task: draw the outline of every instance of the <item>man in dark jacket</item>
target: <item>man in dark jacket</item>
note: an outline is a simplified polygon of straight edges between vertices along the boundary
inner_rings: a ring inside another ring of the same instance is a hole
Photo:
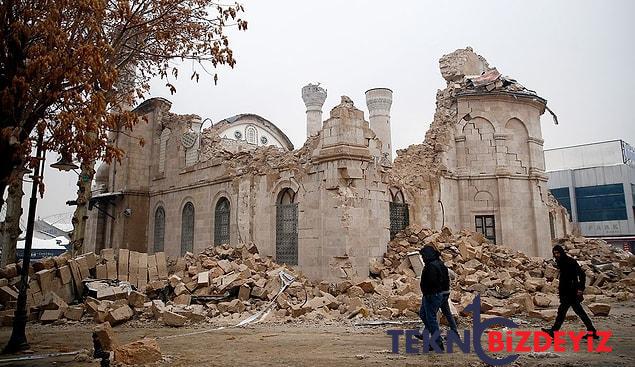
[[[571,307],[584,323],[588,331],[597,339],[596,331],[589,317],[582,307],[581,303],[585,286],[586,277],[584,272],[576,260],[568,256],[562,246],[557,245],[553,247],[552,252],[560,272],[559,281],[559,292],[560,304],[554,325],[551,329],[541,329],[552,336],[554,332],[560,329],[565,319],[569,307]]]
[[[422,271],[420,285],[422,293],[422,300],[420,310],[420,316],[423,321],[432,338],[439,330],[439,325],[437,319],[437,313],[444,300],[443,291],[449,289],[449,277],[447,268],[439,258],[439,252],[430,246],[424,246],[420,251],[424,261],[425,265]],[[435,339],[430,340],[431,344],[436,343],[440,349],[444,349],[442,343],[437,334]]]

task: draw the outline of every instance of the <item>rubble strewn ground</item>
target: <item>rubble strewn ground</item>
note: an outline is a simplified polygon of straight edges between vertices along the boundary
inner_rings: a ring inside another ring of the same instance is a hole
[[[190,367],[195,366],[307,366],[335,366],[340,367],[363,366],[410,366],[433,365],[439,367],[465,366],[478,367],[486,366],[474,352],[467,354],[460,353],[423,355],[405,354],[402,340],[400,354],[391,354],[391,339],[386,333],[387,329],[411,328],[413,324],[373,326],[352,326],[339,323],[306,322],[301,324],[279,324],[263,323],[241,328],[230,328],[202,334],[159,340],[163,361],[148,366]],[[571,352],[523,354],[512,366],[550,367],[573,366],[585,367],[594,366],[631,366],[635,364],[635,341],[632,337],[632,330],[635,325],[635,301],[626,301],[615,305],[608,317],[592,317],[598,329],[613,330],[614,338],[610,342],[614,352],[608,353]],[[80,323],[66,323],[62,325],[46,325],[32,324],[27,327],[28,339],[37,354],[91,348],[91,329]],[[123,344],[149,337],[162,337],[199,332],[205,329],[199,324],[176,329],[163,327],[159,325],[138,324],[130,322],[114,328]],[[14,363],[15,366],[50,366],[54,363],[69,367],[99,366],[99,362],[95,362],[88,358],[70,357]],[[582,330],[585,326],[578,319],[565,322],[565,330]],[[522,329],[538,330],[546,322],[522,322]],[[0,328],[0,340],[8,340],[11,328]],[[460,329],[469,327],[462,316]],[[486,336],[481,340],[485,346]]]
[[[129,257],[114,264],[112,250],[105,250],[100,257],[90,254],[74,259],[63,257],[43,260],[33,265],[35,269],[44,268],[33,273],[29,293],[31,320],[46,323],[83,320],[98,323],[108,322],[113,326],[134,320],[155,320],[166,326],[177,327],[193,323],[208,322],[231,325],[256,313],[268,306],[281,289],[280,271],[290,274],[296,278],[275,301],[275,306],[266,319],[273,322],[366,319],[416,319],[420,302],[418,250],[427,245],[438,248],[447,266],[458,275],[452,285],[451,299],[458,313],[471,302],[476,292],[482,295],[482,311],[485,315],[510,316],[523,315],[544,320],[553,320],[558,303],[557,295],[558,271],[552,261],[528,256],[505,247],[489,243],[480,234],[464,230],[453,234],[447,228],[437,231],[410,226],[398,234],[390,243],[383,259],[372,261],[368,278],[357,281],[346,280],[336,283],[312,281],[293,269],[260,255],[255,244],[211,247],[196,255],[189,253],[184,257],[168,261],[151,271],[135,266],[145,254],[129,253]],[[571,236],[559,241],[580,264],[587,275],[585,301],[594,315],[607,315],[614,302],[632,299],[635,282],[635,259],[631,254],[609,246],[603,241]],[[17,267],[14,263],[1,271],[11,277],[0,280],[0,298],[4,308],[1,312],[5,326],[11,323],[17,291]],[[94,278],[99,271],[101,281],[84,281],[87,289],[77,286],[78,279]],[[128,264],[126,279],[121,282],[123,265],[127,260]],[[153,264],[163,256],[158,254],[150,257]],[[106,272],[116,266],[120,276]],[[124,256],[128,251],[123,249],[119,256]],[[71,274],[64,275],[68,266]]]
[[[171,365],[170,355],[174,341],[133,340],[131,344],[121,344],[119,335],[136,329],[149,330],[140,336],[156,337],[162,335],[216,331],[218,327],[233,326],[274,304],[262,320],[263,326],[293,330],[298,327],[353,328],[354,332],[374,334],[376,343],[382,336],[380,330],[354,326],[372,321],[398,321],[404,327],[416,326],[420,301],[418,250],[424,246],[434,246],[440,251],[445,262],[456,274],[451,293],[460,327],[467,327],[468,315],[462,312],[477,293],[482,295],[482,318],[498,316],[512,317],[526,325],[548,325],[556,314],[558,272],[551,260],[530,257],[502,246],[489,243],[478,233],[465,230],[455,233],[446,228],[436,231],[411,226],[396,235],[383,258],[369,263],[369,278],[356,281],[346,280],[335,283],[312,281],[290,267],[276,263],[270,258],[259,255],[255,244],[243,244],[233,247],[226,245],[211,247],[196,255],[189,253],[183,258],[163,260],[163,254],[147,255],[121,250],[117,260],[111,250],[106,250],[99,256],[88,254],[72,260],[65,256],[35,262],[30,287],[46,291],[38,304],[32,288],[29,292],[31,320],[45,325],[28,328],[69,328],[86,332],[96,331],[104,350],[113,350],[116,361],[121,363],[147,359]],[[558,240],[579,262],[587,275],[585,302],[595,317],[611,317],[616,306],[632,303],[635,280],[635,257],[602,241],[576,237]],[[0,280],[3,322],[8,326],[12,319],[17,291],[19,265],[12,264],[0,271],[1,276],[11,276]],[[279,296],[282,272],[290,274],[296,279]],[[84,281],[86,289],[75,287],[76,280],[83,274],[94,278],[98,272],[105,279]],[[385,351],[377,355],[361,354],[347,357],[357,360],[385,358]],[[83,294],[82,301],[65,301],[70,297]],[[189,360],[181,354],[178,360]],[[122,271],[126,265],[125,282]],[[348,331],[338,337],[345,339]],[[138,266],[145,263],[150,264],[145,268]],[[271,335],[264,333],[259,340]],[[114,275],[107,270],[117,269]]]

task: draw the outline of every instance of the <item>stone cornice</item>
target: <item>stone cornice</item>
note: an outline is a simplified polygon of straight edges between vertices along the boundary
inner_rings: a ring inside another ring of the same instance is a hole
[[[543,114],[547,103],[547,101],[543,98],[536,95],[523,93],[501,92],[461,92],[456,95],[457,100],[465,99],[468,100],[480,99],[485,100],[492,100],[519,103],[530,105],[539,109]]]
[[[371,162],[373,160],[367,147],[363,146],[349,145],[338,144],[336,145],[326,146],[319,148],[319,153],[313,155],[312,159],[313,163],[319,163],[337,160],[358,160]]]

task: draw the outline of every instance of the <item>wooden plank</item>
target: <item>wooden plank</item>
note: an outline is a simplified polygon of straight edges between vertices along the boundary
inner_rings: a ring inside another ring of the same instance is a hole
[[[137,287],[141,292],[145,292],[146,287],[148,279],[148,257],[146,253],[139,253],[138,273],[137,282]]]
[[[148,277],[150,282],[158,280],[158,272],[156,260],[156,256],[155,255],[151,255],[149,256],[148,257]]]
[[[155,254],[156,257],[157,267],[159,279],[163,280],[164,279],[168,280],[167,263],[166,258],[164,252],[159,252]]]
[[[129,254],[129,250],[125,249],[120,249],[119,251],[118,266],[118,280],[123,281],[128,281],[128,268]]]

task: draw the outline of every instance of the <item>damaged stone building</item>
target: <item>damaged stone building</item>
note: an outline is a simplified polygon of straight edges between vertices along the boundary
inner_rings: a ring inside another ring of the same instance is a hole
[[[321,86],[309,84],[301,90],[307,110],[307,141],[296,151],[287,137],[275,124],[253,113],[229,117],[201,131],[202,119],[195,115],[177,115],[170,112],[171,102],[160,98],[149,99],[134,109],[145,122],[137,124],[132,134],[149,142],[142,147],[130,134],[112,135],[116,145],[127,153],[121,164],[102,165],[96,173],[86,241],[88,252],[108,248],[123,248],[143,252],[165,251],[171,257],[199,251],[212,244],[255,242],[261,254],[271,256],[278,262],[298,266],[308,277],[330,280],[367,277],[370,260],[381,258],[392,235],[409,224],[428,228],[475,229],[490,240],[538,257],[550,255],[550,220],[565,230],[567,219],[547,195],[540,121],[547,101],[491,67],[468,47],[441,57],[440,68],[448,87],[437,92],[437,111],[423,143],[407,147],[392,161],[390,110],[393,92],[379,87],[365,92],[369,118],[345,95],[324,120],[321,112],[327,93]]]

